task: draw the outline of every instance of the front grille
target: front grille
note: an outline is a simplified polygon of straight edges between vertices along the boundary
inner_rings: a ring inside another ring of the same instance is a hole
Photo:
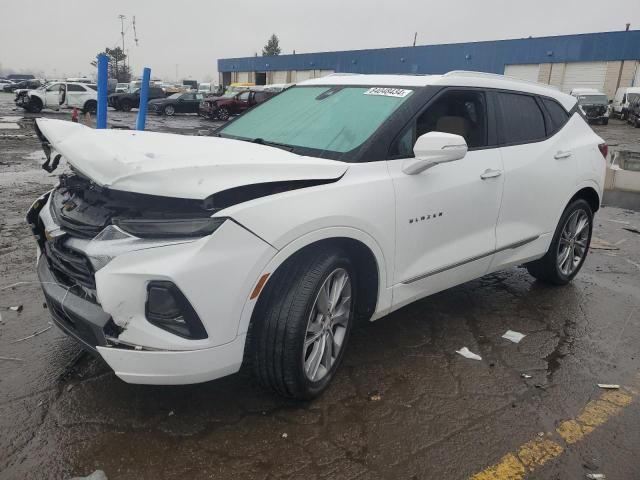
[[[59,282],[67,286],[79,285],[92,290],[96,288],[93,268],[88,258],[78,252],[65,247],[61,245],[59,240],[46,241],[43,249],[52,272]]]

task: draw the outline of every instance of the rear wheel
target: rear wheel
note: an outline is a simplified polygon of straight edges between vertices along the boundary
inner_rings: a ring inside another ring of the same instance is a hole
[[[123,100],[120,104],[120,110],[127,112],[131,110],[133,106],[131,102],[128,100]]]
[[[166,105],[164,108],[163,113],[168,116],[173,116],[175,113],[175,107],[172,105]]]
[[[97,109],[97,102],[92,100],[91,100],[86,102],[83,108],[83,113],[96,113]]]
[[[355,308],[355,276],[351,261],[343,252],[324,249],[301,254],[291,259],[276,272],[260,298],[255,317],[249,333],[247,358],[251,361],[254,374],[262,385],[284,396],[300,399],[309,399],[317,396],[328,386],[342,360],[353,321]]]
[[[588,203],[583,199],[577,199],[568,205],[562,215],[549,248],[545,256],[526,265],[530,274],[539,280],[558,285],[564,285],[571,281],[580,270],[587,256],[592,233],[593,213]]]
[[[608,118],[602,120],[602,125],[608,125],[609,121],[608,122]]]

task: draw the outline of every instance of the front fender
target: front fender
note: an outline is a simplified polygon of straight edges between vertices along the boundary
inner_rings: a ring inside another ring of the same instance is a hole
[[[387,264],[383,250],[375,239],[364,231],[355,228],[342,226],[343,227],[332,227],[315,230],[295,239],[283,247],[267,264],[255,280],[256,285],[261,277],[266,274],[272,275],[285,261],[305,247],[323,240],[341,238],[345,238],[361,242],[373,253],[378,267],[378,295],[376,307],[372,320],[385,315],[389,311],[392,301],[392,290],[387,283]],[[253,312],[258,300],[259,296],[253,299],[247,298],[243,308],[237,334],[242,335],[247,333]]]

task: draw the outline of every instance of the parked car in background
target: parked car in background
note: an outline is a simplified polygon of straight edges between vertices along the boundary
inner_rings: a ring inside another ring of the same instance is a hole
[[[161,115],[173,116],[176,113],[198,113],[199,109],[199,105],[203,98],[201,94],[190,92],[184,93],[176,93],[165,98],[160,98],[148,101],[149,111]]]
[[[62,330],[96,352],[126,382],[148,384],[185,384],[203,382],[238,372],[244,363],[263,385],[287,397],[309,400],[327,388],[343,358],[356,320],[376,320],[416,300],[498,270],[524,264],[533,277],[553,285],[566,285],[578,274],[588,254],[594,218],[602,199],[608,147],[577,112],[577,99],[539,84],[474,72],[453,72],[443,75],[341,75],[308,80],[255,107],[218,130],[215,138],[142,131],[98,130],[65,121],[38,118],[35,127],[48,157],[59,154],[71,165],[56,188],[36,199],[26,217],[38,244],[37,271],[51,317]],[[573,299],[579,286],[564,292]]]
[[[44,109],[78,108],[85,112],[95,113],[97,109],[97,86],[92,84],[69,82],[51,82],[39,88],[21,93],[16,96],[15,104],[29,112],[33,113],[37,113]]]
[[[182,85],[188,89],[189,90],[198,90],[198,82],[195,80],[183,80]]]
[[[577,98],[579,109],[589,123],[599,123],[606,126],[608,124],[611,108],[609,104],[608,98],[605,94],[594,89],[574,89],[571,94]]]
[[[44,84],[44,82],[38,79],[32,80],[25,80],[6,85],[3,87],[3,91],[12,93],[18,90],[25,90],[34,89],[38,88]]]
[[[612,103],[612,114],[626,120],[629,106],[635,99],[640,97],[640,87],[622,87],[617,90]]]
[[[115,89],[115,93],[127,93],[129,90],[129,84],[127,83],[117,83]]]
[[[281,92],[275,89],[270,90],[259,87],[252,87],[238,93],[232,92],[225,93],[223,96],[206,98],[200,103],[199,114],[206,118],[226,121],[233,115],[237,115],[242,113],[256,105],[261,103]]]
[[[640,93],[632,99],[627,111],[627,122],[637,128],[640,128]]]
[[[14,82],[10,80],[5,79],[1,79],[0,82],[0,91],[4,91],[4,87],[12,85]]]
[[[139,108],[140,102],[140,89],[136,89],[134,92],[128,93],[114,93],[108,96],[108,105],[116,110],[129,111],[133,108]],[[163,89],[158,87],[149,87],[149,100],[165,98],[166,95]]]
[[[95,84],[95,82],[91,79],[87,77],[71,77],[66,79],[66,82],[76,83],[91,84]]]

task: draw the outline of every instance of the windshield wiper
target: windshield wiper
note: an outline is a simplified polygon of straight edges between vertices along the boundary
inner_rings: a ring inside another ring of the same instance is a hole
[[[271,146],[285,150],[291,152],[294,150],[294,147],[288,145],[275,142],[266,141],[262,138],[256,138],[252,140],[249,140],[253,143],[264,145]]]

